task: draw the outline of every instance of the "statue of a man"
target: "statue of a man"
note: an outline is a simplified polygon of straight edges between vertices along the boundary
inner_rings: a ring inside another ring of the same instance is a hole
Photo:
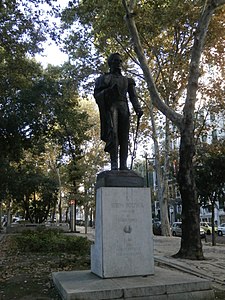
[[[106,143],[104,151],[110,153],[111,166],[111,170],[118,170],[118,152],[119,150],[120,170],[127,170],[128,144],[129,138],[130,116],[128,105],[127,93],[135,111],[139,118],[142,116],[143,112],[139,103],[135,87],[135,83],[133,79],[123,76],[121,72],[122,60],[119,53],[114,53],[109,56],[108,61],[109,69],[110,69],[109,73],[102,75],[96,80],[94,92],[94,96],[98,105],[100,113],[101,129],[101,139]]]

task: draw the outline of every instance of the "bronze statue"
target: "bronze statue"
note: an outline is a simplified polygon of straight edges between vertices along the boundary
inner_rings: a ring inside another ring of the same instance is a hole
[[[118,170],[118,151],[119,149],[120,166],[120,170],[127,170],[128,143],[129,139],[130,115],[128,106],[127,93],[135,111],[139,118],[142,116],[143,112],[138,101],[134,80],[122,75],[121,71],[122,63],[121,57],[119,53],[112,53],[108,59],[108,63],[110,72],[102,75],[96,80],[94,92],[94,96],[98,105],[100,113],[101,131],[101,139],[106,143],[104,151],[110,153],[111,166],[111,170]]]

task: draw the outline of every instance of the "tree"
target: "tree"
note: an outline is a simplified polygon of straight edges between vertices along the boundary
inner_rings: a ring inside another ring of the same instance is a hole
[[[194,234],[199,231],[199,210],[196,192],[194,172],[193,171],[193,159],[195,151],[194,130],[194,112],[196,100],[196,96],[198,85],[200,59],[202,53],[208,27],[213,14],[218,7],[225,3],[225,1],[206,1],[205,5],[199,18],[196,28],[189,69],[189,74],[186,99],[183,111],[183,115],[180,115],[174,111],[163,102],[156,87],[146,60],[134,19],[134,15],[135,1],[131,1],[128,7],[126,0],[124,0],[123,4],[126,10],[126,20],[134,44],[134,48],[138,58],[146,80],[153,104],[169,118],[179,128],[181,136],[180,151],[180,158],[178,178],[182,201],[182,234],[181,247],[179,251],[175,256],[180,257],[196,259],[202,259],[203,257],[200,235]],[[190,219],[192,220],[191,225],[190,224]]]
[[[31,222],[41,223],[47,220],[49,213],[54,207],[54,203],[56,199],[57,189],[57,181],[49,174],[45,170],[43,166],[43,162],[40,158],[40,156],[30,152],[29,150],[24,153],[24,159],[22,159],[17,163],[12,163],[7,175],[9,176],[6,180],[7,188],[5,191],[6,194],[4,198],[10,200],[10,206],[13,212],[19,213]]]
[[[59,187],[59,203],[58,208],[61,218],[62,190],[66,190],[75,195],[78,193],[78,189],[79,183],[85,170],[84,166],[78,162],[85,156],[84,145],[85,141],[89,140],[90,138],[87,132],[91,126],[87,112],[81,107],[81,100],[78,95],[77,90],[77,80],[76,73],[72,65],[66,62],[63,66],[59,67],[48,66],[44,73],[42,84],[45,86],[46,93],[46,97],[48,100],[46,111],[48,111],[47,117],[48,123],[48,129],[45,138],[47,142],[46,147],[47,145],[48,150],[45,155],[49,167],[57,179]]]
[[[216,38],[215,29],[221,27],[223,23],[220,10],[217,10],[225,1],[218,1],[214,2],[208,1],[203,6],[202,1],[197,1],[194,6],[193,1],[153,1],[146,3],[142,2],[130,1],[128,6],[127,0],[122,2],[126,12],[126,19],[130,34],[126,30],[122,23],[123,13],[119,2],[111,4],[99,0],[97,4],[90,1],[83,2],[79,5],[72,5],[66,12],[70,25],[75,15],[75,20],[84,25],[84,32],[92,33],[92,41],[100,53],[108,53],[115,50],[124,52],[129,58],[138,63],[142,69],[152,102],[167,118],[177,126],[181,134],[179,181],[181,195],[183,202],[183,237],[181,243],[181,248],[177,255],[182,257],[199,259],[203,258],[201,240],[195,232],[199,232],[199,213],[193,171],[193,162],[195,141],[194,136],[194,113],[198,83],[199,72],[203,70],[200,66],[200,60],[203,49],[203,45],[206,41],[205,49],[214,60],[218,62],[216,55],[212,50],[215,44],[219,54],[222,48],[221,38]],[[184,94],[186,98],[182,115],[176,106]],[[164,67],[164,76],[166,84],[162,85],[162,81],[157,74],[163,75],[160,66]],[[155,54],[160,64],[156,64],[151,53]],[[207,40],[205,40],[208,27],[210,20],[211,24]],[[132,43],[138,59],[134,56],[132,50]],[[216,9],[219,17],[212,17]],[[193,227],[189,228],[189,221],[191,217]],[[174,57],[178,58],[174,64]],[[170,91],[167,89],[173,86]],[[104,10],[104,15],[100,14]],[[132,42],[127,36],[131,37]]]
[[[46,128],[46,124],[43,115],[45,104],[41,95],[43,91],[37,84],[37,80],[41,78],[42,68],[34,61],[27,58],[42,50],[41,43],[46,40],[50,31],[48,25],[48,16],[44,14],[44,10],[40,7],[44,1],[39,0],[25,1],[19,1],[15,0],[9,1],[7,0],[0,3],[0,100],[0,159],[4,172],[2,177],[3,179],[0,183],[0,188],[4,194],[7,189],[7,185],[3,177],[7,178],[7,172],[11,167],[11,162],[18,162],[23,154],[23,150],[31,147],[32,143],[38,143],[42,145],[39,139],[40,135]],[[51,1],[47,1],[51,9]]]
[[[225,193],[225,141],[219,141],[210,145],[206,144],[202,145],[198,150],[197,160],[195,168],[196,176],[196,181],[198,196],[202,204],[206,204],[211,203],[212,209],[212,245],[215,245],[214,215],[214,210],[216,202],[217,201],[222,203],[224,199]]]
[[[40,158],[46,150],[50,141],[60,148],[57,158],[56,164],[68,155],[72,157],[72,168],[71,176],[74,183],[79,175],[76,164],[83,154],[80,145],[85,137],[85,132],[88,127],[87,115],[79,110],[79,103],[77,89],[77,82],[78,78],[69,64],[65,64],[63,68],[54,68],[50,66],[45,70],[31,58],[37,53],[42,51],[42,43],[49,37],[56,40],[57,32],[55,24],[50,25],[49,16],[58,12],[59,8],[54,6],[54,0],[49,0],[44,3],[40,0],[22,1],[14,0],[10,1],[6,0],[0,4],[0,76],[0,159],[1,163],[0,188],[2,196],[7,195],[10,201],[16,194],[12,187],[18,187],[17,182],[24,177],[21,171],[21,178],[17,176],[22,168],[27,165],[25,151],[31,151],[34,156]],[[40,173],[34,164],[34,171],[27,179],[32,189],[36,194],[38,189],[45,199],[50,198],[46,190],[47,182],[52,180],[52,187],[55,187],[54,177],[49,177]],[[17,169],[19,164],[21,169]]]
[[[107,163],[105,156],[104,149],[104,144],[99,138],[100,134],[99,113],[97,108],[94,102],[84,98],[81,102],[81,110],[87,113],[89,117],[89,129],[87,132],[88,137],[90,138],[82,143],[83,154],[82,158],[78,162],[79,169],[83,170],[79,183],[80,188],[77,195],[79,202],[79,204],[84,206],[85,216],[85,230],[87,233],[87,225],[88,215],[90,211],[91,213],[90,217],[92,218],[92,213],[95,206],[94,188],[96,180],[96,174],[100,172]]]
[[[3,64],[6,72],[4,74],[8,83],[12,83],[6,88],[1,96],[1,128],[0,132],[1,150],[0,156],[2,172],[0,178],[1,179],[0,186],[2,193],[11,193],[10,175],[16,164],[20,164],[23,159],[25,164],[24,152],[30,150],[35,154],[41,156],[46,151],[48,143],[54,143],[60,150],[56,159],[56,164],[63,160],[64,156],[71,156],[72,160],[71,179],[73,181],[80,177],[76,164],[82,155],[81,145],[83,140],[88,137],[84,134],[89,127],[87,114],[79,110],[79,102],[76,81],[68,72],[68,65],[61,68],[57,67],[49,67],[45,70],[32,60],[24,58],[21,66],[11,74],[5,63]],[[43,180],[39,176],[37,179]],[[19,74],[20,71],[24,75]]]
[[[56,38],[57,31],[53,32],[52,30],[57,28],[55,24],[51,24],[49,18],[51,16],[58,13],[59,9],[54,3],[54,0],[45,1],[45,5],[43,5],[43,0],[5,0],[0,2],[0,30],[1,36],[0,43],[1,49],[7,57],[15,60],[20,58],[27,54],[33,55],[38,52],[42,52],[42,43],[50,37],[54,39]]]

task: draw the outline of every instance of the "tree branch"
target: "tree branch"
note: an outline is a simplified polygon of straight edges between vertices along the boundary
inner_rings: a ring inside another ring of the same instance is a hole
[[[218,6],[220,2],[225,2],[225,0],[220,0],[216,1],[212,0],[207,0],[203,9],[203,11],[199,19],[195,34],[194,43],[192,49],[191,60],[189,70],[189,74],[187,88],[187,96],[184,108],[184,117],[186,120],[191,118],[195,109],[196,95],[198,87],[198,81],[200,73],[199,72],[199,67],[201,56],[203,49],[208,28],[211,18],[215,10]]]
[[[126,16],[125,19],[132,38],[133,43],[134,47],[134,50],[137,56],[144,75],[151,98],[153,105],[157,108],[168,118],[175,124],[180,128],[182,124],[182,115],[181,115],[177,113],[163,102],[159,94],[150,70],[146,59],[144,53],[139,36],[134,19],[133,11],[134,9],[134,2],[136,1],[131,1],[132,11],[131,11],[129,6],[127,4],[126,0],[122,0],[122,2],[126,12]]]
[[[225,0],[215,0],[213,1],[212,2],[217,6],[215,7],[219,7],[225,4]]]

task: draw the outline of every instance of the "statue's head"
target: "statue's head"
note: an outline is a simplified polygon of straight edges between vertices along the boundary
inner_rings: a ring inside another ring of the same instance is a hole
[[[121,69],[122,63],[121,55],[118,53],[112,53],[108,58],[108,60],[107,61],[110,68],[110,69],[114,68],[118,68]]]

